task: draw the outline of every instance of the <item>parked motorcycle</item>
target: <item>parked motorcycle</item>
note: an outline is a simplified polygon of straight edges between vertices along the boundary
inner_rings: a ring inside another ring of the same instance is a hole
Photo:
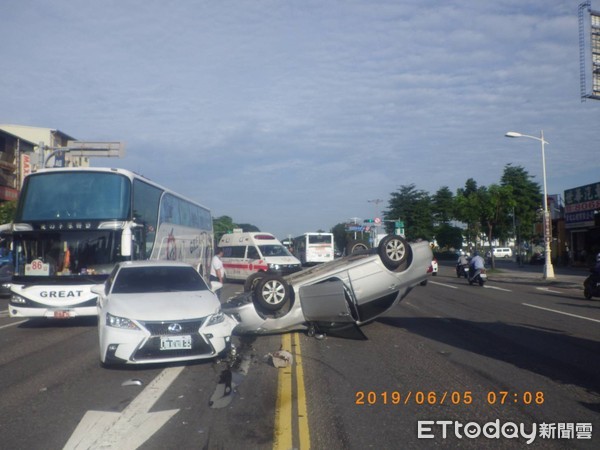
[[[486,271],[485,269],[481,269],[479,270],[475,270],[473,274],[468,277],[468,279],[469,285],[473,285],[473,284],[478,282],[479,286],[483,286],[486,281],[487,281],[487,276]]]
[[[593,273],[588,276],[584,282],[584,297],[589,300],[593,297],[600,297],[600,275]]]
[[[463,277],[468,279],[469,273],[469,268],[468,264],[457,264],[456,267],[456,273],[458,278]]]

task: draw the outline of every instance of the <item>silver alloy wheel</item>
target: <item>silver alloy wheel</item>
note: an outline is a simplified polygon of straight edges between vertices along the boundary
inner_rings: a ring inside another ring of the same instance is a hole
[[[397,262],[401,261],[404,257],[406,252],[406,248],[403,241],[399,239],[390,239],[386,244],[385,251],[388,256],[390,260]]]
[[[285,301],[286,297],[286,288],[279,280],[275,279],[271,279],[264,283],[260,292],[262,299],[267,303],[274,306],[279,305]]]

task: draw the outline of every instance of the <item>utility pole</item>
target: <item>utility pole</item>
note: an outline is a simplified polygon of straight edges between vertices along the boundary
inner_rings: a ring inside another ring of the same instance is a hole
[[[376,218],[379,214],[379,212],[378,205],[384,201],[385,200],[379,199],[374,199],[372,200],[367,200],[367,202],[371,203],[375,203],[375,216]]]

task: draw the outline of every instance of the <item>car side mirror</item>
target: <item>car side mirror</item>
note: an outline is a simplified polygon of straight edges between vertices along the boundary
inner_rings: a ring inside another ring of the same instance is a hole
[[[96,284],[98,285],[93,285],[90,290],[91,290],[91,292],[99,296],[103,296],[105,291],[105,287],[104,284]]]
[[[132,233],[130,228],[127,225],[123,230],[121,237],[121,256],[127,257],[131,257],[132,247]]]

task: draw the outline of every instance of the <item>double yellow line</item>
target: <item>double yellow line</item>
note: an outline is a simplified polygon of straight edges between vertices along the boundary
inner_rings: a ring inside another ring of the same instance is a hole
[[[310,449],[310,439],[303,368],[299,333],[288,334],[282,335],[282,349],[290,349],[294,357],[294,363],[288,367],[279,369],[277,395],[273,450],[284,450],[295,449],[306,450]],[[296,446],[294,444],[294,430],[297,434]],[[294,392],[296,400],[296,410],[294,410]]]

